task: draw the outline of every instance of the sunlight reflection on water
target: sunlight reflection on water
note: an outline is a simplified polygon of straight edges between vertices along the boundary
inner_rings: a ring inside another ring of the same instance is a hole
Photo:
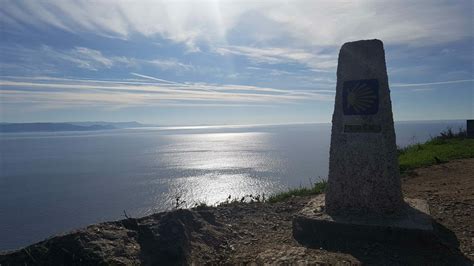
[[[177,196],[187,202],[181,207],[189,207],[202,202],[212,204],[225,201],[229,195],[236,199],[249,194],[268,195],[292,187],[307,186],[311,183],[327,177],[330,134],[331,124],[323,124],[256,126],[223,126],[219,127],[122,129],[84,132],[54,132],[7,134],[0,134],[0,250],[20,247],[43,239],[48,236],[97,222],[123,218],[124,209],[130,215],[137,217],[173,208]],[[465,121],[440,122],[409,122],[396,124],[397,144],[403,146],[414,142],[427,140],[449,126],[455,129],[464,125]]]
[[[213,204],[221,202],[230,195],[237,198],[250,194],[268,194],[282,187],[269,177],[261,176],[266,172],[276,168],[281,164],[281,160],[277,158],[268,156],[268,152],[272,152],[269,133],[259,132],[248,132],[246,133],[219,133],[197,134],[187,134],[167,136],[171,141],[157,152],[157,161],[170,170],[179,170],[186,169],[190,175],[167,179],[166,183],[169,190],[156,197],[156,206],[146,211],[148,213],[163,205],[173,206],[177,197],[186,202],[184,206],[190,206],[202,202]]]

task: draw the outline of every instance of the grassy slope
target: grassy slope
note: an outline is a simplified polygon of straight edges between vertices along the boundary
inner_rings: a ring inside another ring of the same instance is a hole
[[[311,187],[307,188],[308,187],[303,187],[291,189],[287,190],[289,191],[279,193],[271,196],[269,197],[268,202],[272,203],[276,202],[283,201],[293,196],[303,196],[316,195],[324,192],[326,188],[327,184],[326,180],[320,182],[314,183]]]
[[[417,144],[409,146],[399,150],[399,156],[400,172],[404,174],[411,170],[420,167],[427,166],[444,162],[454,159],[469,158],[474,158],[474,139],[466,139],[460,134],[458,135],[454,134],[447,135],[443,133],[439,136],[423,144]],[[327,186],[326,180],[321,182],[315,183],[310,188],[304,187],[296,188],[270,196],[268,202],[276,202],[283,201],[293,196],[301,196],[316,195],[324,192]]]
[[[403,149],[399,150],[399,157],[400,171],[403,173],[409,170],[425,166],[427,166],[455,159],[466,158],[474,158],[474,139],[452,138],[454,139],[441,139],[434,139],[423,144],[418,144],[409,146]]]

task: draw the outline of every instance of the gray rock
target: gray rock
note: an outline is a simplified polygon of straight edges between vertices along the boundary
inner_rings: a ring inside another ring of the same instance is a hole
[[[390,213],[399,211],[403,203],[392,111],[383,44],[379,39],[345,43],[340,50],[338,63],[336,97],[332,125],[328,187],[326,198],[326,211],[331,214],[354,212],[361,213]]]

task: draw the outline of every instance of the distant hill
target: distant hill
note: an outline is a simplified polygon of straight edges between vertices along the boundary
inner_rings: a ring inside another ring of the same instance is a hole
[[[68,123],[0,123],[0,132],[4,133],[27,132],[46,132],[69,131],[88,131],[105,130],[116,129],[116,127],[109,125],[76,125]]]
[[[135,121],[125,122],[115,122],[95,121],[87,121],[85,122],[66,122],[66,123],[74,125],[83,126],[102,125],[100,126],[112,126],[116,128],[127,128],[146,127],[153,127],[157,125],[145,124],[143,124]]]

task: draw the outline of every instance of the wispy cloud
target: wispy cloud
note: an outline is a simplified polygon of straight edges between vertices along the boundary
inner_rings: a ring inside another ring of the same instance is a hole
[[[141,67],[154,68],[167,71],[178,71],[183,72],[196,70],[192,65],[183,63],[175,58],[164,57],[158,58],[146,59],[131,57],[111,55],[107,55],[98,50],[85,47],[77,46],[70,49],[60,49],[45,45],[35,48],[26,48],[22,46],[13,47],[1,47],[5,53],[14,58],[15,62],[8,65],[1,63],[6,68],[20,68],[29,69],[31,68],[37,72],[54,72],[53,70],[58,69],[61,64],[68,64],[69,67],[83,69],[96,72],[105,69],[110,69],[115,67],[122,68],[137,69]]]
[[[325,70],[337,67],[337,61],[336,54],[332,53],[321,53],[317,51],[312,51],[310,52],[302,49],[280,48],[276,47],[268,48],[261,48],[242,46],[224,46],[222,47],[218,47],[214,50],[221,55],[230,54],[238,55],[247,57],[252,61],[256,63],[275,64],[280,64],[297,63],[302,64],[317,70]]]
[[[253,36],[249,43],[260,43],[286,39],[300,47],[319,45],[339,45],[345,41],[378,37],[390,44],[405,44],[430,45],[449,42],[472,36],[472,3],[468,1],[445,2],[431,1],[402,2],[398,1],[355,1],[351,2],[325,1],[195,1],[184,2],[180,1],[109,1],[101,2],[52,0],[48,1],[2,1],[2,24],[28,25],[34,27],[54,27],[73,32],[90,32],[107,36],[115,36],[128,39],[134,32],[148,37],[158,35],[164,38],[187,45],[191,51],[199,51],[202,44],[226,44],[230,32],[237,30],[240,35]],[[246,26],[249,14],[253,14],[251,27]],[[260,34],[262,25],[266,25],[264,34]]]
[[[181,70],[190,71],[194,69],[193,65],[183,63],[178,61],[177,59],[154,59],[152,60],[145,60],[142,62],[148,63],[157,67],[163,70]]]
[[[10,110],[23,106],[55,108],[68,108],[74,106],[97,106],[116,109],[131,106],[270,106],[296,104],[303,108],[292,109],[288,117],[309,116],[307,111],[322,108],[329,118],[330,103],[314,103],[320,101],[333,102],[334,96],[338,48],[346,41],[377,38],[384,41],[391,80],[411,82],[390,84],[396,91],[410,93],[441,88],[458,88],[460,92],[445,101],[457,102],[471,91],[472,79],[472,1],[466,1],[341,1],[273,0],[251,1],[242,0],[220,1],[92,1],[87,0],[67,1],[57,0],[31,1],[1,0],[0,31],[4,37],[0,45],[1,68],[0,87],[2,106],[9,106]],[[285,117],[287,108],[280,108],[273,117]],[[416,104],[413,96],[405,105]],[[178,109],[173,115],[185,117]],[[430,110],[432,99],[424,105]],[[9,111],[12,118],[16,115],[14,111]],[[443,97],[434,93],[429,96]]]
[[[211,104],[218,106],[229,104],[237,106],[250,105],[269,105],[285,103],[296,103],[300,101],[333,101],[333,96],[332,92],[323,91],[287,90],[253,86],[208,84],[204,83],[178,83],[132,72],[132,75],[159,82],[157,83],[131,82],[75,79],[62,79],[43,77],[30,79],[26,78],[4,77],[0,82],[2,97],[5,102],[41,103],[44,105],[66,107],[87,105],[104,106],[116,105],[121,107],[136,106],[159,106],[171,104],[185,106],[205,106]]]
[[[53,59],[66,61],[74,64],[80,68],[96,71],[102,68],[111,68],[117,61],[123,62],[123,58],[108,58],[103,55],[100,51],[91,49],[84,47],[76,47],[70,50],[66,51],[59,51],[55,50],[48,46],[43,46],[41,52],[48,57]]]
[[[43,72],[57,70],[64,64],[66,64],[70,67],[78,68],[93,71],[98,71],[104,69],[108,69],[118,65],[123,66],[133,66],[137,64],[136,60],[133,58],[128,58],[121,56],[116,56],[104,55],[101,51],[84,47],[78,46],[68,49],[59,49],[46,45],[42,45],[38,47],[28,48],[20,45],[14,46],[2,46],[1,47],[3,53],[1,57],[9,56],[12,63],[20,68],[33,68],[38,72]]]
[[[416,88],[418,89],[414,89],[413,92],[426,92],[433,91],[433,88]]]
[[[174,58],[150,59],[140,59],[132,57],[116,56],[105,56],[100,51],[83,47],[76,47],[70,50],[63,51],[59,51],[47,46],[43,46],[42,50],[51,58],[70,62],[81,68],[96,71],[100,69],[109,68],[116,66],[125,67],[123,66],[132,67],[136,67],[142,65],[150,65],[158,68],[162,70],[172,70],[189,71],[193,70],[193,65],[185,64]]]
[[[446,81],[436,82],[418,83],[395,83],[390,86],[392,87],[415,87],[424,86],[443,85],[447,84],[466,83],[470,83],[474,82],[474,79],[466,79],[462,80],[458,80]]]
[[[151,80],[156,81],[162,82],[170,84],[180,84],[175,82],[162,79],[150,76],[137,73],[131,72],[130,74],[135,76]]]

